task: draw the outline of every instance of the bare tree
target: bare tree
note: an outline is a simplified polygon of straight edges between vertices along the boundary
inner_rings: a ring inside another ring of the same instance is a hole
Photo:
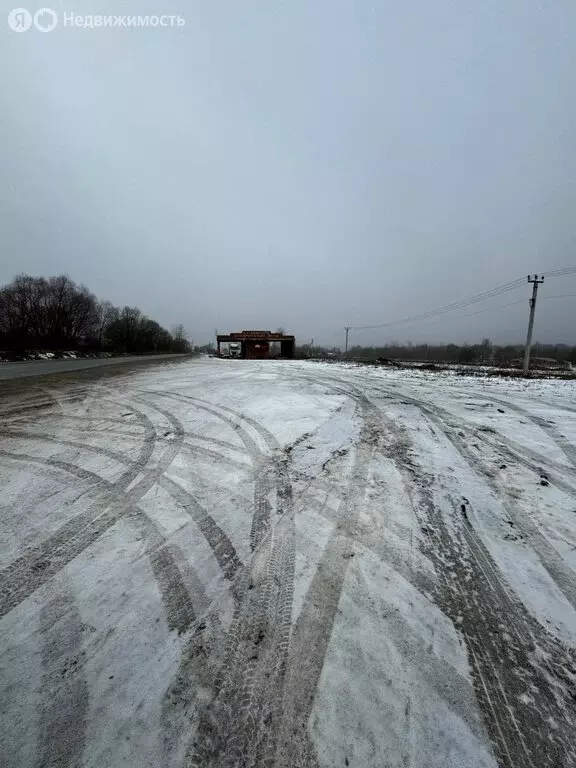
[[[97,306],[97,338],[99,346],[102,347],[105,340],[105,332],[108,327],[118,319],[120,310],[110,302],[105,300],[99,302]]]
[[[66,275],[53,276],[48,279],[21,274],[16,276],[10,284],[0,288],[0,341],[3,348],[11,351],[43,348],[61,350],[68,348],[94,347],[130,353],[140,353],[164,351],[189,352],[190,347],[183,325],[175,326],[173,336],[155,321],[148,318],[136,307],[125,307],[120,310],[107,301],[100,301],[84,286],[79,286]]]
[[[187,334],[183,325],[179,324],[173,326],[171,331],[173,339],[179,341],[187,339]]]
[[[188,340],[187,334],[183,325],[179,324],[172,327],[172,347],[174,352],[191,352],[191,346]]]

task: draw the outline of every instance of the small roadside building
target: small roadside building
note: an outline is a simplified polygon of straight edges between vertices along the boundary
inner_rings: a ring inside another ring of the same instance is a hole
[[[290,359],[294,357],[295,339],[294,335],[287,335],[282,333],[260,330],[245,330],[240,332],[235,332],[228,334],[218,334],[217,339],[218,355],[221,356],[221,343],[240,343],[241,352],[240,357],[244,359],[268,359],[270,356],[270,345],[274,342],[279,343],[280,347],[280,358]]]

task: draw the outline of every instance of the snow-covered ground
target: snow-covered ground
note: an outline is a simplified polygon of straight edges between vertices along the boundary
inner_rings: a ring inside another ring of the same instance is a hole
[[[7,766],[176,768],[192,766],[303,768],[472,768],[576,767],[576,382],[505,380],[338,364],[205,360],[181,361],[114,376],[29,382],[2,395],[0,469],[0,765]]]

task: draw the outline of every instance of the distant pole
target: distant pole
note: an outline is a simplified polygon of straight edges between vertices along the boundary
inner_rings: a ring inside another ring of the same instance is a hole
[[[544,282],[544,276],[539,277],[538,275],[534,274],[533,276],[529,275],[528,278],[528,283],[533,283],[533,289],[532,296],[530,300],[530,310],[528,328],[526,340],[523,370],[524,375],[527,375],[529,371],[533,329],[536,304],[538,289],[538,285]]]
[[[348,344],[350,327],[345,327],[346,336],[345,339],[345,356],[347,359],[348,353]]]

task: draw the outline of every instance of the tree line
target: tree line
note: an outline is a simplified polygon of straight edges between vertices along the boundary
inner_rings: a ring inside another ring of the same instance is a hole
[[[17,355],[34,350],[124,353],[131,354],[190,352],[191,348],[181,325],[170,332],[145,315],[136,307],[116,307],[108,301],[101,301],[83,285],[78,285],[65,274],[46,278],[20,274],[0,290],[0,350]]]
[[[354,345],[349,348],[347,358],[355,360],[376,360],[380,359],[413,362],[450,363],[469,365],[494,365],[506,367],[520,362],[524,355],[524,345],[496,345],[486,338],[480,344],[420,344],[392,342],[378,346],[370,346]],[[562,364],[569,363],[576,364],[576,347],[564,344],[549,344],[535,343],[532,348],[532,359],[546,359]],[[306,345],[297,346],[296,356],[306,358],[344,358],[343,349]]]
[[[464,364],[510,366],[524,357],[524,345],[495,345],[488,339],[484,339],[480,344],[417,344],[392,342],[382,346],[374,347],[352,346],[349,350],[349,358],[372,359],[384,358],[392,360],[417,361]],[[576,347],[563,344],[549,344],[535,343],[532,348],[532,357],[553,360],[559,363],[576,363]]]

